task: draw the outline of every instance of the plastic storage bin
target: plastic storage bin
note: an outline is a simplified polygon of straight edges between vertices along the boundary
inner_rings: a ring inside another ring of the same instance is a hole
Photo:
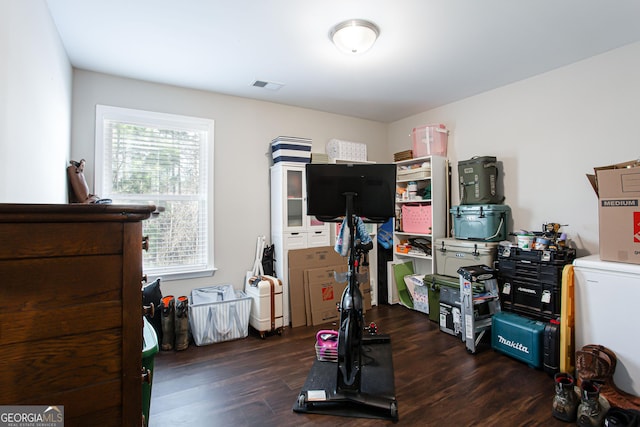
[[[332,139],[326,143],[326,152],[329,158],[332,159],[359,161],[367,161],[367,145],[363,143],[347,141],[336,139]]]
[[[271,141],[271,146],[272,158],[274,164],[281,162],[310,163],[311,157],[312,139],[294,137],[280,136]]]
[[[247,337],[252,298],[246,295],[243,291],[235,290],[232,285],[220,285],[192,290],[189,300],[189,318],[191,329],[195,344],[199,346]]]
[[[404,281],[411,294],[413,301],[413,309],[429,315],[428,289],[425,285],[424,280],[424,275],[420,274],[414,274],[412,275],[408,275],[404,277]]]
[[[442,123],[438,125],[427,125],[419,127],[413,129],[412,134],[412,144],[413,158],[416,158],[433,155],[446,157],[447,153],[448,131]]]
[[[402,206],[402,228],[404,232],[424,234],[431,234],[432,220],[432,209],[431,205],[421,204],[406,204]]]
[[[149,416],[151,396],[154,365],[155,356],[159,350],[157,335],[153,327],[144,316],[143,319],[143,337],[142,360],[142,365],[143,369],[147,370],[150,376],[150,381],[142,383],[142,395],[143,413],[145,422],[144,426],[146,427],[149,422]]]

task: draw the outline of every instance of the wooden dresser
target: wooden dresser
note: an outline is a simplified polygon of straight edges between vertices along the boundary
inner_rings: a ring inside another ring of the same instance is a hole
[[[0,352],[0,405],[64,405],[65,426],[141,426],[142,410],[141,382],[142,334],[142,220],[148,219],[155,206],[103,205],[36,205],[0,204]]]

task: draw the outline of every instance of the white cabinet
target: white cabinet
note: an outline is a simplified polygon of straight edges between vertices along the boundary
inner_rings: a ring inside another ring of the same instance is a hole
[[[296,163],[279,163],[271,167],[271,199],[272,233],[293,233],[300,232],[327,231],[326,225],[312,217],[306,216],[306,184],[304,164]]]
[[[288,325],[290,321],[288,273],[288,250],[326,246],[330,245],[329,225],[306,215],[306,191],[305,164],[281,162],[274,165],[270,168],[271,204],[271,241],[275,246],[275,266],[276,274],[283,284],[284,308],[283,312],[284,324]]]
[[[448,163],[446,158],[438,156],[429,156],[396,162],[397,168],[396,221],[394,228],[394,243],[393,250],[395,262],[402,262],[413,261],[414,271],[421,274],[435,274],[435,261],[433,251],[426,253],[418,248],[417,245],[433,246],[435,239],[446,236],[447,220],[447,195]],[[411,248],[402,244],[416,238]]]

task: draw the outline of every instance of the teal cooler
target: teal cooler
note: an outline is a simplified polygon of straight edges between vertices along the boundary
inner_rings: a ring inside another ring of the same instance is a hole
[[[536,368],[541,368],[543,363],[543,340],[545,323],[540,321],[534,320],[509,312],[500,312],[492,315],[492,348],[500,352],[526,363],[530,366]]]
[[[454,234],[456,239],[481,241],[486,242],[499,242],[507,239],[508,233],[508,226],[510,221],[511,211],[509,205],[497,204],[488,204],[486,205],[460,205],[451,207],[449,212],[453,215]]]
[[[142,387],[142,395],[143,413],[145,421],[145,427],[149,424],[149,414],[153,376],[154,364],[154,359],[159,350],[158,342],[156,333],[151,324],[147,320],[143,315],[143,337],[142,360],[142,365],[144,369],[149,371],[150,379],[148,382],[143,382]]]

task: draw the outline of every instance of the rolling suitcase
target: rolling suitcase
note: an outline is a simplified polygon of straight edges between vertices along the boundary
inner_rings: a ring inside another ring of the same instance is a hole
[[[275,332],[281,335],[283,327],[283,291],[282,282],[276,277],[265,275],[251,277],[245,285],[245,293],[252,298],[252,302],[250,318],[250,324],[255,330],[259,332],[261,338],[265,338],[266,333]]]

